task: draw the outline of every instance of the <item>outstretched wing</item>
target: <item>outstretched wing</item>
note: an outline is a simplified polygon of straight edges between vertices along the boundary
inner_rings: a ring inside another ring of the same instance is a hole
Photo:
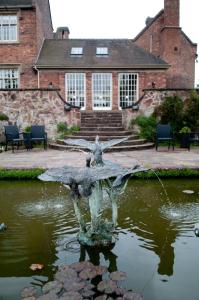
[[[94,145],[96,144],[90,142],[83,139],[65,139],[64,142],[69,145],[71,145],[83,147],[89,149],[91,151],[95,150],[94,149]]]
[[[100,141],[100,145],[102,150],[103,151],[111,147],[127,140],[128,140],[128,137],[124,137],[126,138],[119,139],[115,139],[105,142],[101,143]]]

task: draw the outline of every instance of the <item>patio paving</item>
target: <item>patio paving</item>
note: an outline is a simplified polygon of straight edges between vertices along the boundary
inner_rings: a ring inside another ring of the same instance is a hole
[[[169,169],[184,168],[199,169],[199,147],[195,147],[188,151],[185,149],[178,149],[168,151],[167,148],[160,148],[160,150],[156,152],[155,149],[151,149],[139,151],[126,152],[106,153],[104,155],[104,159],[110,160],[121,164],[127,167],[131,167],[135,161],[139,164],[149,168],[160,169]],[[85,165],[85,160],[87,153],[83,152],[71,151],[72,152],[67,151],[49,150],[45,151],[42,149],[34,149],[31,151],[19,150],[13,153],[11,151],[0,153],[0,168],[34,168],[39,167],[47,169],[48,168],[58,167],[66,165],[79,167]]]

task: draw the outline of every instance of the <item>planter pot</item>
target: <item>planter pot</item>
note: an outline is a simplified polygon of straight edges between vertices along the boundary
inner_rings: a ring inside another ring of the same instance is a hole
[[[190,134],[188,133],[182,133],[184,134],[180,134],[180,147],[183,148],[189,148],[190,146],[189,138]]]
[[[5,143],[4,126],[7,125],[8,125],[8,121],[0,121],[0,144]]]

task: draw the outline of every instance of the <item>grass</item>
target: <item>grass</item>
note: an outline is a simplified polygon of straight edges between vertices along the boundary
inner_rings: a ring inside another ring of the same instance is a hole
[[[136,179],[157,179],[157,176],[161,178],[199,178],[199,169],[166,169],[164,170],[155,170],[155,172],[151,170],[144,172],[133,174],[131,178]],[[38,176],[44,172],[45,170],[41,168],[27,169],[7,169],[1,168],[0,171],[0,180],[38,180]]]

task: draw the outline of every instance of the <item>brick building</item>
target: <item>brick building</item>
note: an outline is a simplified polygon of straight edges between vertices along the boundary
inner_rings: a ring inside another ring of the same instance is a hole
[[[47,88],[51,82],[54,86],[60,88],[62,96],[70,103],[80,106],[86,110],[117,110],[121,107],[130,106],[142,96],[142,90],[146,88],[192,88],[194,83],[195,59],[197,48],[184,33],[179,26],[179,10],[180,0],[165,0],[164,9],[153,18],[148,18],[146,27],[133,39],[110,40],[96,39],[69,39],[69,31],[67,27],[58,28],[57,32],[53,35],[52,25],[49,2],[48,0],[0,0],[0,89],[27,88]]]

